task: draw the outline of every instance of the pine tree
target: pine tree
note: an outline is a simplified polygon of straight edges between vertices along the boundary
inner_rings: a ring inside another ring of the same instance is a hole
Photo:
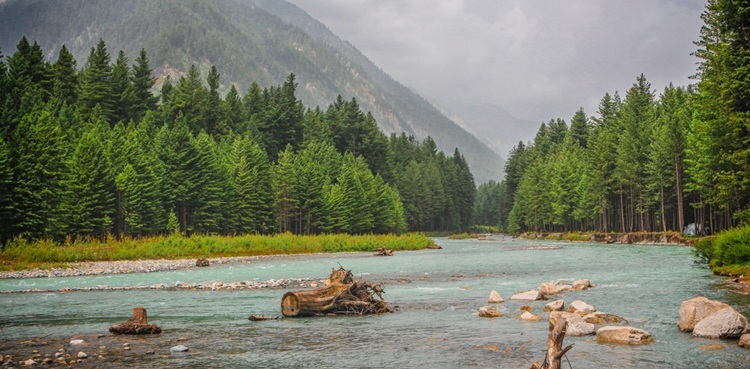
[[[13,220],[13,189],[14,185],[13,170],[14,169],[11,165],[11,153],[10,148],[0,135],[0,244],[4,244],[12,235],[12,231],[15,227]]]
[[[201,81],[199,71],[195,65],[192,64],[186,76],[180,77],[179,81],[174,89],[172,100],[173,114],[182,116],[193,135],[199,134],[200,130],[205,128],[203,120],[203,112],[205,107],[207,92]]]
[[[152,70],[145,49],[141,49],[139,56],[132,67],[131,78],[131,82],[130,86],[132,91],[133,103],[131,110],[131,118],[136,121],[140,121],[146,112],[156,110],[158,98],[154,96],[151,90],[155,86],[156,79],[152,74]]]
[[[116,124],[115,106],[117,98],[113,90],[111,58],[104,41],[100,39],[96,47],[91,49],[87,63],[80,75],[80,82],[78,95],[79,104],[84,120],[88,119],[93,109],[99,104],[101,112],[108,122],[112,125]]]
[[[68,50],[64,44],[60,50],[57,60],[53,65],[53,96],[64,101],[69,105],[74,105],[77,100],[78,73],[76,65],[77,63],[73,56]]]
[[[118,56],[112,69],[111,78],[111,88],[114,100],[113,115],[114,122],[123,122],[127,124],[135,118],[133,108],[136,103],[136,99],[131,81],[130,70],[128,65],[129,61],[122,50],[118,52]]]
[[[276,216],[276,225],[279,232],[291,232],[294,228],[294,222],[298,213],[299,197],[296,186],[297,180],[295,177],[294,162],[295,155],[292,148],[290,144],[287,149],[279,153],[278,163],[273,167],[272,174],[272,180],[276,203],[275,218]]]

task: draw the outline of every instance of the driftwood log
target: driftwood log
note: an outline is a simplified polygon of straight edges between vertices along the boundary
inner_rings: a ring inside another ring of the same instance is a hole
[[[154,324],[147,324],[147,313],[145,308],[138,307],[133,309],[132,315],[130,319],[123,323],[115,325],[109,328],[109,332],[116,334],[157,334],[161,333],[161,328]]]
[[[393,250],[387,249],[383,246],[380,247],[376,249],[377,252],[372,255],[376,256],[393,256]]]
[[[554,327],[550,333],[548,339],[545,361],[540,365],[538,362],[534,362],[529,369],[561,369],[561,358],[573,347],[572,345],[562,348],[564,338],[567,327],[567,319],[558,319]]]
[[[206,258],[198,258],[196,261],[196,266],[199,267],[207,267],[210,265],[210,261]]]
[[[364,282],[353,282],[352,272],[342,267],[333,271],[325,286],[314,290],[295,291],[284,294],[281,303],[282,314],[286,317],[297,317],[314,316],[330,314],[337,315],[356,315],[379,314],[393,311],[384,300],[382,296],[384,292],[380,285]]]

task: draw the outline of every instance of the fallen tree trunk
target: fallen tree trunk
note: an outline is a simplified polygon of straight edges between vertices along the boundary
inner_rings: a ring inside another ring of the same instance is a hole
[[[343,268],[333,271],[325,286],[314,290],[308,290],[288,292],[282,297],[281,306],[283,315],[287,317],[301,317],[331,314],[340,315],[355,315],[378,314],[393,311],[382,298],[383,289],[378,285],[365,282],[354,282],[350,271]]]
[[[564,319],[558,319],[554,327],[550,333],[548,339],[546,355],[544,362],[541,365],[537,362],[533,363],[530,369],[561,369],[561,358],[573,347],[572,345],[562,348],[564,338],[567,327],[567,320],[563,318]]]
[[[377,252],[372,255],[376,256],[393,256],[393,250],[387,249],[384,247],[382,246],[376,249]]]
[[[161,328],[154,324],[148,324],[147,319],[147,313],[145,308],[139,307],[133,309],[132,315],[129,320],[123,323],[110,327],[109,332],[116,334],[157,334],[161,333]]]

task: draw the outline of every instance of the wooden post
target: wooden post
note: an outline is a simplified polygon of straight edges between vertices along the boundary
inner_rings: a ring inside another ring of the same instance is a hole
[[[561,358],[574,346],[570,345],[563,349],[562,347],[567,325],[567,319],[562,318],[558,319],[553,329],[550,333],[548,339],[546,356],[544,361],[541,365],[537,362],[533,363],[530,369],[561,369]]]
[[[125,323],[118,324],[109,328],[109,332],[116,334],[157,334],[161,333],[161,328],[154,324],[147,324],[147,313],[145,308],[137,307],[133,309],[132,315]]]

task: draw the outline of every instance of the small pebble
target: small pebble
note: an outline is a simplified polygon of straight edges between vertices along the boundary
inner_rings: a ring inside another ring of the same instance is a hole
[[[150,350],[145,353],[148,355],[154,355],[155,353],[154,351]]]
[[[70,340],[70,345],[74,345],[72,346],[78,345],[82,345],[86,342],[84,340],[80,339]]]
[[[127,343],[127,342],[122,345],[125,347],[129,347],[130,345],[130,343]]]
[[[128,346],[124,347],[123,349],[127,351],[131,350],[132,349]]]
[[[189,351],[189,348],[183,345],[179,345],[171,348],[170,347],[170,352],[184,352]]]
[[[180,337],[176,340],[179,342],[185,341],[188,339],[184,337]]]
[[[88,356],[84,351],[83,353],[82,351],[77,354],[77,358],[82,359],[84,359],[88,357]]]

